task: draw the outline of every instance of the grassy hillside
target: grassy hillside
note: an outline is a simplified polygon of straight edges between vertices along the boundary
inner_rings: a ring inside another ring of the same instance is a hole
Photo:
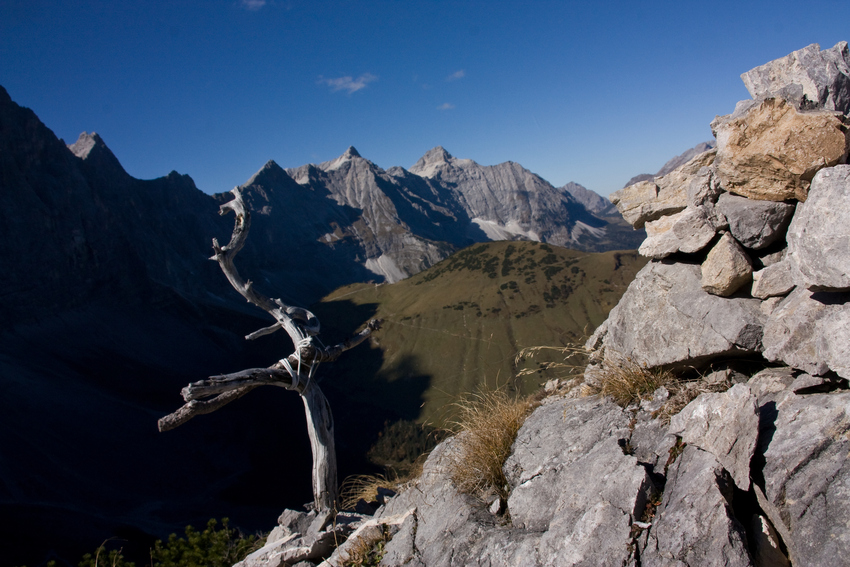
[[[383,318],[384,324],[369,346],[360,346],[326,368],[323,382],[337,417],[338,436],[345,438],[347,423],[356,424],[360,434],[368,434],[361,428],[381,430],[399,419],[440,425],[450,412],[450,405],[461,394],[475,391],[479,385],[493,386],[507,384],[524,393],[535,390],[546,377],[542,373],[517,380],[515,356],[522,348],[537,345],[564,345],[581,341],[603,321],[646,260],[631,252],[586,253],[533,242],[496,242],[474,245],[459,252],[422,273],[392,285],[356,284],[340,288],[312,307],[324,326],[322,336],[328,344],[351,334],[372,317]]]

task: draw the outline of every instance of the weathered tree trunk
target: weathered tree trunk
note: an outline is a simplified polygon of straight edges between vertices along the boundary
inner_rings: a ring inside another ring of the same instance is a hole
[[[358,345],[380,326],[380,320],[372,320],[364,330],[340,344],[327,348],[313,340],[321,328],[318,319],[306,309],[286,305],[278,299],[271,299],[257,292],[250,281],[243,280],[232,261],[244,245],[250,226],[250,213],[245,206],[239,187],[232,191],[235,199],[220,206],[220,214],[234,212],[236,218],[231,241],[223,247],[213,238],[214,257],[233,287],[249,302],[266,311],[276,320],[275,324],[250,334],[246,338],[252,340],[284,328],[292,341],[296,351],[268,368],[250,369],[231,374],[212,377],[186,386],[181,392],[186,405],[158,421],[159,431],[165,431],[178,427],[195,416],[213,412],[257,387],[264,385],[273,385],[297,391],[303,400],[313,455],[312,484],[315,508],[320,511],[334,509],[338,497],[337,474],[333,419],[329,403],[313,377],[318,363],[335,360],[343,352]]]
[[[302,395],[307,421],[307,427],[313,455],[312,482],[314,498],[314,505],[317,510],[324,510],[333,509],[338,497],[337,468],[334,438],[334,423],[329,403],[316,382],[310,384]]]

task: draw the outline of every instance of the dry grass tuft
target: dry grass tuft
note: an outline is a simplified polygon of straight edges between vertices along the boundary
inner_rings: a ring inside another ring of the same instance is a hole
[[[517,433],[534,406],[532,401],[511,396],[502,389],[469,395],[455,404],[457,415],[451,426],[457,437],[457,450],[449,457],[448,468],[451,478],[460,491],[475,496],[484,496],[495,492],[504,502],[507,498],[509,489],[502,467],[509,454]]]
[[[394,489],[398,482],[389,480],[385,475],[353,475],[346,478],[340,486],[340,505],[343,510],[353,509],[361,498],[368,502],[376,501],[379,487]]]
[[[674,384],[678,378],[670,371],[657,368],[649,368],[640,365],[628,358],[624,358],[614,364],[610,363],[606,365],[604,377],[602,383],[596,392],[604,396],[611,396],[617,404],[624,408],[648,398],[660,387]]]
[[[362,499],[369,503],[377,500],[379,488],[386,488],[398,493],[409,485],[420,476],[429,453],[423,453],[405,470],[404,474],[399,474],[390,468],[388,475],[353,475],[345,478],[340,487],[339,505],[342,510],[354,509],[358,501]]]
[[[537,368],[527,368],[520,370],[517,374],[517,378],[533,375],[544,372],[548,372],[557,378],[568,380],[582,376],[586,365],[588,352],[583,346],[573,344],[562,347],[544,346],[536,346],[523,348],[515,357],[515,362],[517,366],[529,360],[544,357],[549,354],[556,354],[559,360],[540,361]]]

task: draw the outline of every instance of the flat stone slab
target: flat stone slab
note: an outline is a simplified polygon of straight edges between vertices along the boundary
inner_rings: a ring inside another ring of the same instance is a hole
[[[721,355],[760,351],[762,330],[766,316],[760,311],[760,300],[749,298],[722,298],[705,292],[701,286],[702,273],[699,265],[678,263],[650,262],[637,275],[616,307],[611,311],[603,329],[593,337],[596,345],[602,345],[604,359],[615,360],[619,357],[631,357],[637,364],[651,367],[681,364],[695,365]]]

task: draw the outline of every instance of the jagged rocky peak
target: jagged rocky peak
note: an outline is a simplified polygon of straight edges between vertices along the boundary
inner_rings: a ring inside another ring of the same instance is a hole
[[[430,150],[411,167],[409,171],[418,175],[425,177],[433,177],[436,172],[444,166],[449,165],[456,161],[454,157],[441,146],[438,146]]]
[[[82,159],[87,159],[90,153],[95,146],[99,144],[103,144],[105,145],[100,137],[96,132],[88,133],[84,131],[79,136],[76,142],[68,146],[74,155]]]
[[[616,207],[609,200],[579,184],[571,181],[559,189],[569,194],[589,211],[596,215],[609,216],[613,214],[620,214],[616,211]]]
[[[103,140],[96,132],[88,133],[85,131],[81,133],[76,142],[67,146],[70,151],[77,157],[96,169],[115,172],[126,173],[118,160]]]
[[[362,157],[359,153],[354,146],[349,146],[342,156],[343,157],[351,159],[351,158],[358,157]]]
[[[273,160],[268,160],[263,167],[246,182],[243,186],[258,185],[278,185],[284,183],[288,184],[294,180]]]
[[[327,172],[337,169],[350,162],[364,162],[373,165],[370,161],[361,156],[354,146],[349,146],[343,154],[332,160],[319,164],[319,168]]]

